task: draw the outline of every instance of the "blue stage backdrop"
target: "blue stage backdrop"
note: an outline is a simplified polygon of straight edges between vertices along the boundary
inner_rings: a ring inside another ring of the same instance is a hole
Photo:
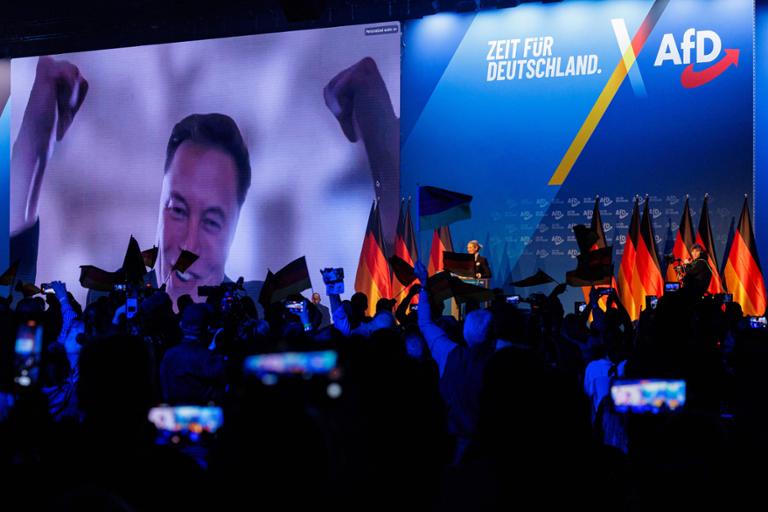
[[[10,108],[8,98],[10,94],[10,60],[0,59],[0,204],[5,205],[9,204],[10,147]],[[0,269],[5,269],[8,264],[8,220],[9,212],[7,208],[0,208]]]
[[[495,270],[494,286],[527,276],[540,267],[560,281],[574,267],[577,248],[571,227],[590,222],[595,194],[602,196],[600,209],[609,243],[614,243],[614,264],[618,270],[635,194],[649,195],[659,253],[663,252],[669,231],[676,231],[686,194],[690,194],[695,226],[705,193],[711,194],[710,211],[720,261],[732,217],[738,217],[744,194],[753,191],[752,25],[754,5],[748,0],[567,2],[554,5],[522,5],[516,8],[465,15],[442,14],[407,23],[404,31],[403,86],[401,130],[402,193],[413,195],[419,185],[434,185],[474,195],[472,219],[452,225],[454,244],[461,247],[472,237],[481,240]],[[431,237],[421,234],[422,252]]]
[[[754,228],[756,232],[756,239],[764,272],[768,261],[768,130],[766,126],[768,120],[768,1],[761,0],[756,2],[755,27],[756,56],[755,63],[755,170],[755,195]]]

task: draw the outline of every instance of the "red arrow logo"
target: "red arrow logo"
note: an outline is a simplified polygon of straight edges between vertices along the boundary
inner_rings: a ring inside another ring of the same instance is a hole
[[[726,55],[718,62],[705,69],[698,71],[693,71],[693,64],[688,65],[683,71],[681,75],[681,84],[686,88],[694,88],[705,84],[713,80],[729,68],[731,64],[738,66],[739,53],[739,49],[726,49],[725,52]]]

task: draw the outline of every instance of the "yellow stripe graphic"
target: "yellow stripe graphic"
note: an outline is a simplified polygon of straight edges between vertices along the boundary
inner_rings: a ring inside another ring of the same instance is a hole
[[[600,121],[630,69],[637,59],[632,45],[629,45],[598,98],[563,158],[549,181],[548,185],[562,185]]]

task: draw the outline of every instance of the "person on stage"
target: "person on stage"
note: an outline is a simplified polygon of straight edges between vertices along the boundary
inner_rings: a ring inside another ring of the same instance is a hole
[[[706,250],[699,244],[694,244],[691,249],[692,260],[686,261],[684,267],[685,271],[685,275],[683,279],[683,287],[692,297],[701,298],[708,288],[712,277],[712,271],[708,263]]]
[[[482,247],[477,240],[471,240],[467,245],[467,252],[472,255],[474,255],[475,260],[476,278],[481,279],[490,279],[492,275],[487,259],[484,257],[479,255],[479,252]]]

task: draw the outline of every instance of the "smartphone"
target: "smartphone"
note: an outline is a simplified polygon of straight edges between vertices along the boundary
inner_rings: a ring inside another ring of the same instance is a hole
[[[509,304],[515,304],[515,305],[520,303],[520,296],[518,295],[512,295],[507,297],[506,298],[506,302]]]
[[[303,301],[287,301],[285,305],[286,309],[290,312],[295,314],[299,314],[304,312],[304,305]]]
[[[290,352],[263,354],[250,356],[245,359],[244,367],[246,373],[260,377],[267,375],[298,375],[303,376],[326,375],[332,372],[337,364],[337,352],[330,350],[325,351],[303,352]]]
[[[171,443],[176,444],[184,442],[194,444],[201,442],[205,438],[213,435],[223,424],[223,412],[221,408],[216,406],[200,406],[187,405],[183,406],[160,406],[151,408],[148,415],[149,420],[158,430],[158,444],[165,444]]]
[[[676,282],[665,282],[665,287],[664,289],[665,293],[674,292],[678,291],[680,288],[680,283]]]
[[[613,292],[613,288],[607,287],[609,288],[600,288],[598,292],[599,295],[601,296],[605,296],[609,295]]]
[[[574,303],[574,313],[577,315],[581,314],[586,308],[587,306],[586,302],[582,301],[577,301],[575,302]]]
[[[646,309],[655,309],[657,305],[658,301],[658,297],[654,295],[650,295],[646,296]]]
[[[48,294],[54,294],[55,292],[50,283],[41,283],[40,288],[43,293]]]
[[[39,367],[42,350],[43,330],[43,325],[36,320],[30,319],[22,321],[18,328],[15,344],[15,373],[14,382],[20,386],[27,387],[37,383],[39,372]]]
[[[768,328],[768,321],[765,316],[750,316],[749,319],[749,327],[752,329],[764,329]]]
[[[686,397],[686,381],[680,380],[643,379],[645,380],[618,380],[611,387],[611,395],[616,412],[625,413],[648,413],[657,414],[661,412],[675,411],[685,405]]]
[[[137,314],[138,310],[138,298],[134,296],[129,296],[126,300],[126,318],[129,319],[133,318]]]
[[[417,310],[418,312],[418,305],[417,303],[413,303],[409,305],[410,311],[416,312]]]

